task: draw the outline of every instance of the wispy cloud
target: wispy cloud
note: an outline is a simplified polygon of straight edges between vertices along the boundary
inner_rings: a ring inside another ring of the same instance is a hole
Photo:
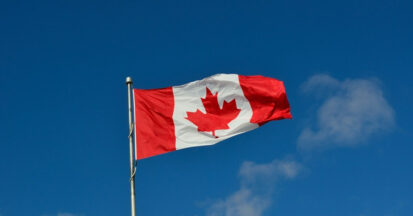
[[[340,81],[328,75],[315,75],[302,85],[302,89],[308,93],[312,93],[325,98],[315,115],[314,124],[308,125],[301,133],[298,139],[298,146],[300,150],[310,150],[316,148],[326,148],[336,146],[354,146],[362,143],[373,134],[390,129],[395,125],[394,111],[382,94],[382,90],[377,80],[369,79],[359,79]]]
[[[281,179],[291,179],[295,178],[301,169],[301,165],[297,162],[293,160],[275,160],[266,164],[257,164],[253,162],[244,162],[239,170],[240,182],[241,185],[239,189],[225,198],[214,203],[208,208],[207,213],[208,216],[261,216],[265,210],[271,206],[274,189],[276,182]]]

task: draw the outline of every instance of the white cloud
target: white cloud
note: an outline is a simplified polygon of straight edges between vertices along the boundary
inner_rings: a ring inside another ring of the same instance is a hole
[[[298,147],[302,150],[308,150],[316,148],[325,148],[337,146],[354,146],[360,144],[372,135],[392,128],[395,124],[395,120],[393,108],[389,105],[382,92],[377,80],[365,79],[346,80],[341,82],[328,75],[315,75],[302,85],[304,92],[315,93],[326,98],[315,115],[316,116],[315,123],[303,129],[298,139]]]
[[[324,74],[317,74],[319,75],[315,75],[309,78],[309,80],[305,82],[302,86],[302,89],[305,91],[314,91],[315,89],[324,88],[336,89],[339,85],[340,87],[340,82],[337,80],[328,75]]]
[[[244,162],[240,169],[239,174],[241,181],[240,189],[236,191],[227,197],[212,204],[207,211],[207,216],[261,216],[265,210],[271,206],[273,193],[275,184],[279,179],[291,179],[297,176],[301,168],[301,165],[295,161],[291,160],[275,160],[266,164],[257,164],[253,162]]]

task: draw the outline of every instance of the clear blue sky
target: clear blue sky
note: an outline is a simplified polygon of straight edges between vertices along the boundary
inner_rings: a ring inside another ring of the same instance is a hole
[[[130,211],[129,186],[128,130],[126,76],[133,77],[135,88],[156,88],[182,84],[218,73],[258,74],[284,80],[292,109],[293,120],[277,121],[210,147],[187,149],[143,160],[139,163],[136,179],[138,216],[181,215],[248,215],[247,210],[254,212],[251,216],[295,215],[340,216],[407,216],[413,214],[413,137],[412,116],[413,68],[413,2],[405,0],[379,1],[354,0],[338,1],[206,1],[202,3],[191,1],[1,1],[0,9],[0,216],[61,216],[128,215]]]

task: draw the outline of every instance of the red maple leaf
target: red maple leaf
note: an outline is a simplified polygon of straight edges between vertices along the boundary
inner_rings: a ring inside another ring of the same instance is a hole
[[[206,113],[204,113],[197,109],[196,112],[187,112],[187,116],[186,118],[198,127],[198,131],[208,132],[212,132],[212,135],[216,137],[215,134],[215,130],[224,129],[229,129],[228,123],[235,119],[241,111],[237,107],[235,99],[231,100],[230,102],[224,101],[222,109],[219,107],[217,96],[218,96],[218,92],[213,95],[208,87],[206,89],[206,94],[205,98],[201,98],[203,105],[205,109]]]

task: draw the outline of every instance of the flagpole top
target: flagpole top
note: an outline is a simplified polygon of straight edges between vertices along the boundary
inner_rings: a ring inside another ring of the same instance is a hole
[[[127,78],[126,76],[126,84],[132,84],[133,82],[132,83],[132,78],[128,76]]]

